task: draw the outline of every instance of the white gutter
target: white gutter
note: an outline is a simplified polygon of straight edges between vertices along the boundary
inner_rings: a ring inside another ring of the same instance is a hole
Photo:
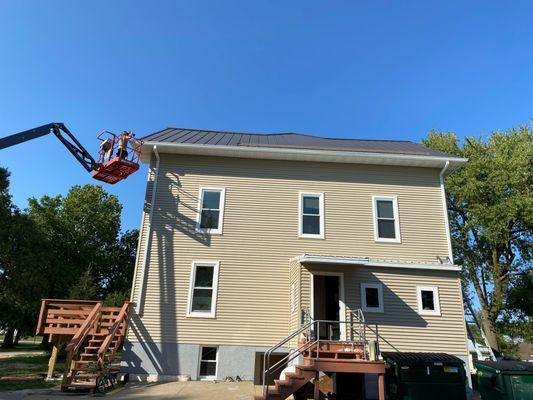
[[[140,272],[141,276],[138,296],[136,304],[136,310],[137,314],[141,314],[144,289],[145,278],[147,266],[148,257],[148,253],[150,249],[150,245],[152,233],[152,220],[154,207],[155,203],[157,186],[159,173],[160,156],[156,145],[154,145],[153,149],[156,159],[154,174],[154,178],[151,197],[150,204],[150,209],[148,219],[148,227],[145,244],[143,251],[143,259],[141,265],[141,270]]]
[[[449,219],[445,192],[444,183],[444,179],[445,173],[449,166],[449,161],[446,161],[445,165],[439,174],[441,191],[442,204],[443,208],[445,224],[447,241],[449,258],[453,264],[453,253],[451,241],[451,237],[449,223]]]
[[[152,142],[148,141],[144,145],[142,150],[144,155],[142,162],[149,162],[150,147],[156,145],[159,151],[164,153],[187,154],[215,156],[263,159],[290,160],[303,161],[349,163],[388,165],[400,165],[426,167],[441,168],[446,162],[450,163],[450,172],[465,163],[468,159],[436,156],[368,152],[358,152],[338,150],[326,150],[291,148],[260,147],[248,146],[235,146],[181,143]]]
[[[302,263],[329,264],[357,265],[392,268],[413,269],[428,270],[451,271],[462,271],[462,266],[451,264],[409,263],[382,261],[374,261],[364,257],[327,256],[313,255],[304,254],[293,259]]]

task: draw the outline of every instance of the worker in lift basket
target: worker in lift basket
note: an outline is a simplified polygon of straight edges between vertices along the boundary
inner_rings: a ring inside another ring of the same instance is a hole
[[[111,140],[109,139],[105,139],[100,145],[100,152],[102,159],[103,163],[104,162],[110,158],[112,150],[113,144]]]
[[[134,133],[132,132],[123,131],[120,135],[119,138],[117,152],[117,156],[120,158],[126,159],[128,157],[128,153],[127,149],[129,141],[135,137]]]

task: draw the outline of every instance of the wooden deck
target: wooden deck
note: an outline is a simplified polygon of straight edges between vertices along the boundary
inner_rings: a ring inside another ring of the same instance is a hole
[[[128,317],[128,311],[131,303],[127,302],[121,307],[103,307],[102,302],[94,301],[78,300],[44,299],[42,301],[36,335],[49,335],[49,340],[53,345],[53,349],[49,364],[48,377],[53,377],[57,356],[61,348],[66,344],[67,357],[62,385],[62,390],[82,389],[103,391],[112,379],[116,365],[116,355],[122,344],[125,337]]]

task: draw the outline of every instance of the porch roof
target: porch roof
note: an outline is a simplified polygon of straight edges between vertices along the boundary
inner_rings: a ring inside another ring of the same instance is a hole
[[[447,263],[412,263],[391,261],[379,260],[374,260],[367,257],[334,256],[328,255],[323,255],[303,254],[292,259],[304,264],[333,264],[356,265],[397,268],[433,270],[448,271],[461,271],[462,267],[458,265]]]

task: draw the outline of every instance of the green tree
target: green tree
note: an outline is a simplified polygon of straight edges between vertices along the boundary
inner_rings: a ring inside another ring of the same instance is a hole
[[[499,351],[497,322],[504,310],[513,275],[530,267],[532,259],[533,217],[533,197],[531,191],[533,184],[533,132],[528,126],[523,126],[504,132],[494,132],[486,141],[479,138],[468,138],[462,143],[455,134],[447,132],[431,132],[423,143],[434,149],[468,158],[468,162],[457,171],[447,177],[445,182],[455,262],[465,266],[467,278],[472,285],[481,306],[482,323],[490,346]]]
[[[33,198],[29,200],[29,214],[39,227],[47,240],[49,248],[49,256],[48,261],[53,297],[66,297],[70,295],[70,289],[79,282],[80,277],[89,270],[94,281],[98,288],[98,295],[101,295],[100,283],[106,279],[108,271],[113,263],[113,255],[120,240],[120,216],[122,207],[116,196],[108,194],[101,186],[87,185],[83,186],[73,186],[65,197],[61,196],[52,197],[44,196],[39,200]]]
[[[77,283],[70,288],[69,297],[72,299],[93,300],[97,300],[98,296],[98,288],[91,273],[90,268],[88,268],[80,277]]]
[[[9,193],[9,172],[0,167],[0,328],[6,330],[4,346],[13,346],[15,329],[22,335],[30,334],[35,327],[41,298],[106,299],[106,303],[116,303],[129,297],[137,243],[138,231],[134,230],[121,233],[120,224],[121,205],[117,197],[109,194],[99,185],[72,186],[66,196],[43,196],[39,199],[30,198],[28,212],[21,212],[12,202]]]
[[[18,335],[26,335],[34,329],[36,311],[39,307],[40,298],[48,291],[45,269],[41,262],[44,248],[42,240],[34,223],[13,205],[9,193],[9,174],[7,170],[0,168],[0,303],[0,325],[6,332],[2,345],[3,349],[14,346],[14,331],[18,330]]]

